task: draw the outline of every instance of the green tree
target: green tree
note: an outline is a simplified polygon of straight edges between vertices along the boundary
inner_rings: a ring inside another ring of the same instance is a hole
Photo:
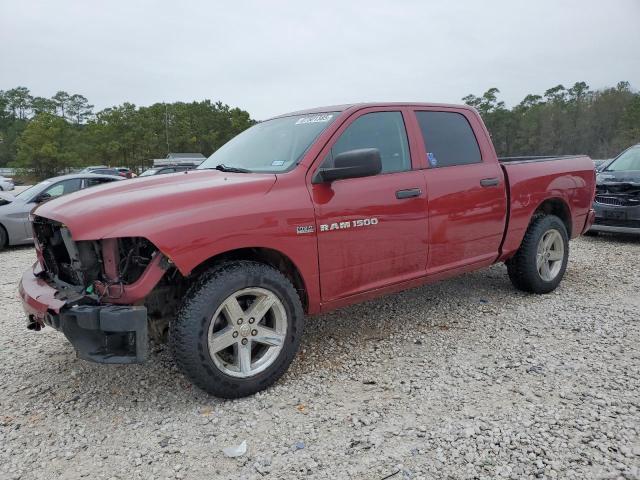
[[[66,169],[78,165],[78,157],[74,150],[75,133],[69,124],[64,119],[48,113],[39,113],[28,124],[19,139],[17,157],[12,166],[36,175],[40,178],[45,178],[57,175]]]
[[[93,105],[90,105],[87,99],[83,95],[75,94],[69,97],[67,103],[66,112],[70,120],[74,121],[76,125],[84,123],[92,114]]]
[[[31,103],[31,108],[34,115],[41,113],[45,113],[56,114],[56,103],[51,99],[46,98],[42,97],[34,97]]]
[[[32,96],[31,96],[28,88],[24,87],[16,87],[5,92],[4,96],[8,108],[11,112],[14,118],[17,118],[23,120],[27,118],[27,114],[31,107]]]
[[[55,103],[61,117],[66,119],[68,104],[69,104],[70,96],[67,92],[63,91],[59,91],[51,98]]]

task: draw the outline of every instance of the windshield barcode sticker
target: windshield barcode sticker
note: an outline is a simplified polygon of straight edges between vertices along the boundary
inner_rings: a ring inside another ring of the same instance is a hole
[[[322,123],[330,121],[333,117],[333,114],[319,114],[314,116],[303,117],[299,118],[295,123],[295,125],[307,124],[312,123]]]

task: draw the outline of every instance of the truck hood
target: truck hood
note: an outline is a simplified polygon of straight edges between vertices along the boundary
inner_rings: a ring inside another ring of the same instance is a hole
[[[137,178],[90,188],[49,201],[36,208],[32,214],[61,222],[69,228],[74,240],[93,240],[129,236],[141,236],[153,241],[153,233],[161,230],[163,226],[181,224],[185,218],[207,212],[208,217],[215,216],[215,211],[222,212],[229,206],[254,201],[268,192],[277,179],[273,174],[247,174],[229,173],[210,170],[193,170],[180,173]]]

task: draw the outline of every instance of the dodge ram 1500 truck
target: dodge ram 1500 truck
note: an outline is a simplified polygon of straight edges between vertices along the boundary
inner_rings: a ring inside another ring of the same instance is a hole
[[[21,280],[19,291],[32,331],[48,325],[63,332],[82,359],[106,363],[132,363],[146,360],[149,336],[170,341],[177,365],[198,386],[214,395],[230,398],[248,395],[268,387],[286,371],[298,348],[305,314],[314,314],[504,262],[514,287],[528,292],[545,293],[555,290],[567,267],[569,240],[588,230],[594,220],[595,164],[587,156],[498,158],[478,112],[464,105],[404,104],[359,104],[315,109],[287,114],[256,124],[227,143],[194,170],[101,186],[44,203],[32,212],[37,261]]]

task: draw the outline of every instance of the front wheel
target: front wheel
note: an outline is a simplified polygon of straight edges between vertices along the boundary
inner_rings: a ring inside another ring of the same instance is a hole
[[[218,397],[235,398],[246,396],[267,388],[281,377],[296,354],[303,328],[303,310],[298,294],[289,280],[275,268],[255,262],[239,261],[222,265],[207,272],[189,291],[176,320],[170,327],[170,338],[175,359],[181,370],[200,388]]]
[[[508,274],[513,285],[518,289],[528,292],[541,294],[553,291],[561,281],[565,272],[568,260],[569,246],[567,230],[561,219],[553,215],[536,216],[530,224],[520,247],[514,256],[507,263]]]

